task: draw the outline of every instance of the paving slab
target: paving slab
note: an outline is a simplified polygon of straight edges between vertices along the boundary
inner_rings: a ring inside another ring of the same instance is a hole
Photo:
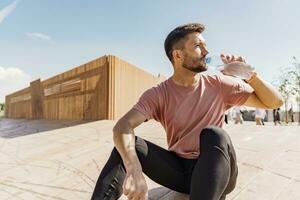
[[[10,137],[6,131],[6,138],[0,137],[0,199],[6,200],[11,199],[31,200],[40,199],[79,200],[90,199],[94,187],[100,172],[108,158],[113,147],[112,136],[112,129],[116,121],[103,120],[56,129],[49,131],[15,137]],[[300,199],[300,126],[275,126],[269,122],[264,126],[257,126],[252,122],[247,122],[243,125],[228,124],[224,127],[230,135],[235,147],[238,159],[239,171],[238,183],[234,191],[228,195],[227,199],[232,200],[296,200]],[[164,130],[159,123],[152,120],[134,129],[137,135],[166,148],[166,139]],[[187,195],[176,193],[160,186],[146,177],[149,188],[149,199],[172,200],[170,199],[183,200],[189,199]],[[38,127],[42,130],[43,122],[47,126],[52,123],[51,127],[58,127],[54,123],[43,120],[39,121],[15,121],[6,119],[0,121],[0,136],[3,127],[10,129],[8,123],[13,127],[19,127],[25,131],[32,130]],[[127,198],[123,196],[119,199],[123,200]]]

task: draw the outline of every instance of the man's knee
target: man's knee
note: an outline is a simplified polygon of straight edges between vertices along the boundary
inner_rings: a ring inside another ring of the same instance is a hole
[[[230,139],[228,135],[225,131],[224,129],[214,126],[210,126],[205,128],[201,131],[200,138],[200,146],[205,147],[217,146],[223,149],[224,150],[228,150],[228,147],[231,143]]]

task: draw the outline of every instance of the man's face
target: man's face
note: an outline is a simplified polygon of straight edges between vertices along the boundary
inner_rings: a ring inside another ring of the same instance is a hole
[[[191,33],[187,35],[187,39],[182,50],[183,55],[182,66],[183,67],[191,71],[198,73],[202,72],[207,70],[207,66],[205,60],[206,55],[208,54],[208,50],[207,50],[205,41],[203,37],[200,33]]]

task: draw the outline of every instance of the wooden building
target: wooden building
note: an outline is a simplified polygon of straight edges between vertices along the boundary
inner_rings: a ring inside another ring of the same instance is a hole
[[[63,73],[42,81],[38,79],[30,83],[30,86],[14,93],[6,96],[5,109],[5,116],[8,118],[47,119],[53,119],[57,120],[68,119],[84,120],[117,119],[127,112],[137,101],[141,94],[147,89],[166,79],[162,76],[155,76],[115,56],[107,55],[94,60]]]

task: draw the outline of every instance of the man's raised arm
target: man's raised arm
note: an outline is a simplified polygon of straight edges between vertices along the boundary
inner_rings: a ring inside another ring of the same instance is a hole
[[[269,109],[275,109],[281,107],[283,103],[283,100],[279,92],[270,84],[265,81],[260,77],[256,75],[247,83],[254,89],[254,93],[249,97],[245,103],[246,106],[256,107],[260,108]]]

